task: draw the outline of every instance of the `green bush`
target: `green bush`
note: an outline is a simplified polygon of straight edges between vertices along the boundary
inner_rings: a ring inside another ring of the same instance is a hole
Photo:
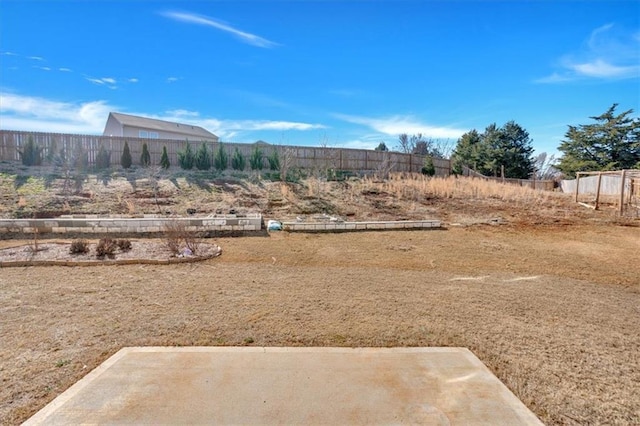
[[[214,158],[214,166],[217,170],[222,171],[227,168],[228,160],[228,155],[224,147],[223,143],[220,143],[215,153]]]
[[[132,163],[132,159],[129,146],[127,141],[125,141],[125,143],[121,157],[121,165],[124,169],[128,169],[131,167]]]
[[[232,167],[234,170],[238,170],[240,171],[244,170],[246,165],[246,161],[244,157],[237,147],[236,147],[233,154],[231,161]]]
[[[28,166],[38,166],[42,164],[42,148],[34,142],[33,138],[30,136],[24,146],[23,150],[19,152],[23,165]]]
[[[275,171],[281,170],[280,169],[280,162],[279,158],[278,151],[274,149],[270,156],[268,158],[269,166],[270,170]]]
[[[150,154],[148,150],[148,147],[146,143],[143,143],[142,151],[140,159],[140,162],[143,167],[145,167],[149,166],[150,162]]]
[[[166,146],[163,146],[163,149],[160,162],[160,166],[164,169],[169,169],[170,167],[170,163]]]
[[[195,155],[195,165],[198,170],[209,170],[211,167],[211,157],[208,150],[205,142],[203,141]]]
[[[424,164],[421,170],[422,174],[430,176],[434,176],[435,174],[435,168],[432,157],[428,155],[425,159]]]
[[[95,165],[96,170],[102,170],[110,168],[110,159],[111,153],[101,144],[98,152],[96,156]]]
[[[181,168],[185,170],[189,170],[193,168],[195,159],[193,151],[188,141],[184,150],[178,152],[178,161]]]
[[[263,154],[261,149],[256,145],[252,151],[250,158],[250,166],[252,170],[262,170],[263,168]]]

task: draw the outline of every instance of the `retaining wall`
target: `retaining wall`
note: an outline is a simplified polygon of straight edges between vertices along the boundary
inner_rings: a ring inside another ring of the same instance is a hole
[[[441,221],[435,220],[420,220],[416,221],[380,221],[358,222],[288,222],[283,222],[283,230],[293,232],[347,232],[371,230],[389,230],[412,229],[420,229],[439,228],[442,226]]]
[[[101,217],[97,215],[88,215],[81,217],[71,216],[47,219],[0,219],[0,238],[20,234],[31,234],[35,233],[46,234],[142,234],[150,236],[164,231],[166,225],[177,222],[184,224],[187,231],[241,233],[262,230],[262,214],[250,214],[248,215],[214,215],[206,217],[172,218],[148,216],[133,218],[109,217]]]

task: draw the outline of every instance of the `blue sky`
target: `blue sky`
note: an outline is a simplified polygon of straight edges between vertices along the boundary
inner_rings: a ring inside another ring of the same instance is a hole
[[[0,129],[101,134],[110,110],[201,125],[227,141],[253,142],[259,139],[278,144],[373,148],[381,141],[394,148],[399,133],[422,133],[430,138],[456,140],[464,132],[514,120],[529,131],[536,151],[554,153],[569,124],[585,124],[617,102],[622,110],[640,110],[640,1],[443,1],[266,1],[61,1],[4,0],[0,2]]]

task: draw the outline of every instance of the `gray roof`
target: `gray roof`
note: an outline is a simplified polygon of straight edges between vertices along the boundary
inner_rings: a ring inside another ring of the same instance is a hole
[[[110,112],[111,117],[112,116],[120,123],[124,126],[136,127],[161,131],[179,133],[192,136],[198,138],[217,139],[217,136],[201,127],[189,124],[178,123],[155,119],[125,114],[114,112]]]

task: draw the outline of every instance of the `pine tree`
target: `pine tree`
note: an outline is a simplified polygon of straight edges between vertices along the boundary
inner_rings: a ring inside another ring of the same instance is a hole
[[[110,152],[107,151],[105,147],[101,144],[98,152],[96,156],[95,165],[96,170],[104,170],[110,168]]]
[[[211,157],[208,150],[205,142],[203,141],[195,155],[195,165],[198,170],[209,170],[211,167]]]
[[[556,167],[567,175],[573,177],[577,171],[619,170],[640,167],[640,118],[631,118],[633,110],[629,110],[616,115],[615,110],[618,104],[613,104],[606,112],[599,116],[589,117],[597,123],[584,125],[570,126],[558,149],[563,155]]]
[[[433,158],[430,156],[426,156],[425,159],[424,164],[421,170],[422,174],[430,176],[434,176],[435,174],[435,167],[433,162]]]
[[[23,165],[28,166],[40,166],[42,163],[42,148],[34,142],[33,137],[29,136],[29,137],[22,151],[18,151]]]
[[[222,171],[227,168],[228,160],[228,155],[222,143],[220,143],[215,153],[214,158],[214,166],[217,170]]]
[[[263,154],[261,149],[256,145],[252,151],[250,159],[250,166],[252,170],[262,170],[263,166]]]
[[[142,151],[140,159],[140,162],[143,167],[145,167],[149,166],[150,162],[150,154],[146,143],[143,143]]]
[[[280,161],[278,151],[274,149],[271,154],[268,158],[269,166],[270,170],[275,171],[281,170],[280,169]]]
[[[195,159],[193,152],[189,143],[187,142],[184,150],[178,152],[178,161],[181,168],[185,170],[189,170],[193,168]]]
[[[241,171],[245,169],[246,163],[244,156],[242,154],[237,147],[236,147],[233,154],[231,162],[232,162],[232,169],[237,170]]]
[[[163,146],[163,149],[160,162],[161,167],[166,170],[170,168],[170,163],[166,146]]]
[[[125,143],[121,157],[121,165],[124,169],[128,169],[131,167],[132,163],[132,159],[128,143],[126,140]]]

